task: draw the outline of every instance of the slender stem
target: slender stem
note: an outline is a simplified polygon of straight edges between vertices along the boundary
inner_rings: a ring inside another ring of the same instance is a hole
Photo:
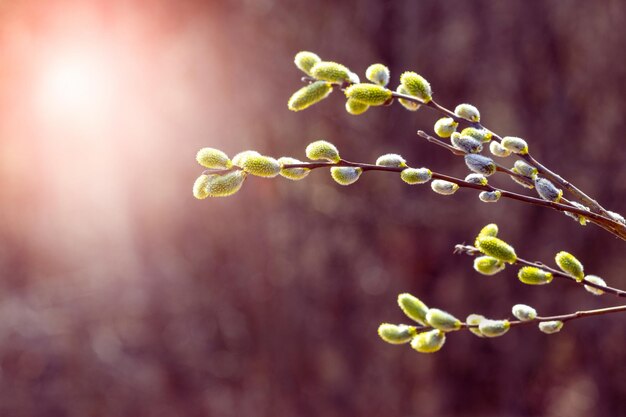
[[[621,230],[614,227],[615,221],[598,214],[560,203],[540,199],[497,188],[490,185],[483,185],[470,183],[458,178],[435,172],[432,172],[432,178],[444,180],[455,183],[462,188],[470,188],[483,191],[499,191],[502,197],[544,207],[548,207],[558,211],[574,213],[586,217],[592,222],[604,228],[608,231],[621,239],[626,240],[626,226]],[[297,164],[285,164],[283,168],[287,169],[292,168],[306,168],[310,169],[325,168],[329,168],[335,166],[341,166],[358,167],[366,171],[375,171],[398,172],[403,171],[407,167],[387,167],[364,163],[351,162],[345,160],[341,160],[337,163],[329,162],[316,162],[310,163],[304,162]]]
[[[572,313],[550,316],[538,316],[534,319],[525,321],[515,320],[509,320],[510,327],[514,327],[552,321],[560,321],[565,322],[582,318],[600,315],[613,314],[613,313],[626,312],[626,305],[619,305],[619,306],[590,310],[577,311]],[[431,330],[434,328],[430,326],[415,326],[416,331],[421,332]],[[478,328],[480,325],[463,323],[461,323],[461,328]]]
[[[626,291],[605,285],[598,284],[590,281],[585,278],[581,281],[577,281],[575,278],[559,270],[550,267],[540,262],[532,262],[518,257],[516,261],[512,264],[536,267],[551,273],[554,276],[572,281],[580,285],[589,286],[619,297],[626,297]],[[455,247],[455,253],[461,253],[473,256],[480,255],[482,254],[478,248],[468,245],[457,244]]]

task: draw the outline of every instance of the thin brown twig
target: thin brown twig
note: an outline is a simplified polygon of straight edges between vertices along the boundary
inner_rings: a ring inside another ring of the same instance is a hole
[[[572,281],[580,285],[592,287],[603,291],[606,293],[614,295],[618,297],[626,297],[626,291],[606,285],[598,284],[588,280],[586,278],[581,281],[577,281],[574,277],[564,272],[550,267],[540,262],[532,262],[518,257],[516,261],[512,264],[516,264],[535,267],[551,273],[554,276]],[[471,245],[457,244],[454,252],[464,254],[471,256],[481,255],[482,254],[479,249]]]

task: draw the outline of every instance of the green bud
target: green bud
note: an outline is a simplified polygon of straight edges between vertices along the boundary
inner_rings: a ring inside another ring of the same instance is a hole
[[[496,165],[494,161],[490,158],[486,157],[482,155],[474,154],[467,154],[464,158],[467,166],[471,171],[482,174],[488,177],[496,172]]]
[[[490,144],[489,148],[491,153],[495,156],[500,157],[506,157],[510,155],[511,153],[512,152],[505,148],[497,141],[492,141]]]
[[[410,111],[416,111],[420,108],[420,104],[405,99],[399,98],[398,100],[402,106],[406,109]],[[410,95],[408,91],[405,86],[401,84],[397,87],[396,92],[402,94],[406,95]]]
[[[311,69],[311,75],[315,78],[319,80],[327,81],[333,83],[341,83],[345,82],[350,81],[350,70],[343,65],[335,62],[329,62],[323,61],[315,64]]]
[[[427,311],[426,319],[429,325],[435,328],[446,332],[451,331],[459,330],[461,327],[461,321],[452,315],[442,310],[436,308],[432,308]]]
[[[555,260],[557,264],[562,271],[575,278],[577,282],[581,282],[584,278],[584,269],[582,263],[572,255],[569,252],[561,251],[555,256]]]
[[[429,169],[425,168],[418,168],[420,169],[412,168],[406,168],[401,173],[401,179],[408,184],[412,185],[416,184],[420,184],[428,182],[432,177],[432,173]]]
[[[220,150],[206,147],[201,149],[197,152],[196,159],[199,164],[207,168],[212,169],[230,169],[232,166],[232,162],[224,152]]]
[[[489,184],[487,179],[484,175],[475,173],[471,173],[466,176],[464,180],[467,182],[478,185],[485,185]]]
[[[492,132],[488,131],[487,129],[478,129],[474,127],[467,127],[461,131],[461,136],[469,136],[481,142],[489,142],[493,136]]]
[[[479,325],[482,321],[486,319],[484,316],[477,314],[471,314],[467,316],[466,320],[466,324],[471,325]],[[484,336],[480,331],[478,327],[468,327],[468,328],[471,332],[477,336],[483,338]]]
[[[522,179],[516,176],[510,175],[510,178],[515,182],[525,188],[529,188],[530,189],[534,188],[533,182],[525,181]],[[511,171],[513,172],[521,175],[517,168],[512,166]]]
[[[551,334],[559,332],[562,328],[564,323],[561,321],[556,320],[558,321],[552,321],[540,322],[538,326],[541,332],[548,334]]]
[[[434,131],[439,137],[446,138],[450,137],[456,130],[458,123],[453,119],[449,117],[445,117],[438,119],[434,126]]]
[[[332,86],[330,83],[323,81],[317,81],[303,87],[294,93],[290,98],[288,102],[288,109],[294,111],[301,111],[319,102],[327,97],[332,91]]]
[[[397,325],[386,323],[384,323],[379,326],[378,331],[378,335],[386,342],[392,344],[404,344],[410,342],[412,338],[416,336],[416,328],[413,326],[408,326],[403,324]]]
[[[432,98],[432,90],[430,85],[426,79],[414,72],[404,72],[400,78],[401,84],[405,87],[408,94],[416,97],[425,103],[431,102]]]
[[[471,122],[480,122],[480,115],[479,111],[475,106],[468,104],[461,104],[456,107],[454,111],[455,115]]]
[[[527,305],[521,304],[517,304],[512,307],[512,313],[518,320],[523,321],[529,321],[534,320],[537,316],[537,311],[533,308]]]
[[[543,178],[536,177],[535,182],[535,187],[538,194],[541,198],[548,201],[557,202],[561,200],[563,194],[562,190],[557,188],[552,182],[547,179]]]
[[[390,72],[387,66],[382,64],[378,63],[369,66],[366,71],[366,78],[370,81],[384,87],[389,83],[390,76]]]
[[[529,266],[521,267],[518,273],[518,278],[522,283],[530,285],[542,285],[550,283],[552,281],[553,277],[552,273],[548,272],[536,267]]]
[[[379,106],[384,104],[392,98],[392,91],[379,85],[366,83],[362,83],[360,84],[353,84],[345,90],[345,95],[350,99],[358,101],[371,106]]]
[[[507,136],[503,138],[501,142],[501,146],[507,150],[513,153],[520,154],[528,154],[528,146],[526,141],[520,138]]]
[[[236,170],[220,175],[215,174],[208,177],[210,177],[207,181],[205,190],[208,197],[224,197],[229,196],[239,191],[247,175],[246,171]]]
[[[439,194],[444,195],[451,195],[455,193],[459,189],[459,185],[455,183],[443,180],[436,179],[431,182],[431,187],[433,191]]]
[[[584,216],[580,215],[576,213],[565,211],[564,214],[580,223],[580,224],[584,226],[588,223],[588,218]],[[587,207],[579,203],[574,201],[570,201],[571,204],[577,208],[583,210],[590,211],[589,207]]]
[[[195,181],[193,187],[193,194],[195,198],[200,199],[206,199],[209,195],[207,189],[208,182],[211,176],[206,174],[201,174]]]
[[[370,106],[369,105],[353,99],[348,99],[345,105],[346,111],[350,114],[354,115],[358,115],[362,114],[368,110]]]
[[[251,150],[247,150],[239,153],[234,156],[232,160],[233,165],[240,167],[242,167],[243,163],[247,157],[252,156],[258,156],[262,155],[259,152]]]
[[[479,199],[484,202],[489,203],[493,203],[497,202],[500,198],[501,196],[501,192],[497,190],[495,191],[484,191],[479,194]]]
[[[336,163],[340,161],[339,153],[336,147],[332,144],[328,142],[323,140],[319,140],[309,144],[306,149],[306,155],[308,159],[315,160],[321,160],[323,159]]]
[[[609,211],[607,211],[607,213],[612,220],[613,218],[613,220],[623,224],[626,224],[626,219],[620,214],[615,212]]]
[[[429,331],[420,333],[412,339],[411,343],[411,347],[417,351],[421,353],[431,353],[436,352],[440,350],[444,344],[446,338],[445,333],[437,329]]]
[[[481,256],[474,259],[474,262],[473,266],[476,271],[484,275],[491,276],[496,274],[501,271],[505,269],[505,263],[495,258],[488,256]]]
[[[479,327],[479,331],[486,337],[492,338],[501,336],[505,334],[510,328],[510,322],[507,320],[495,320],[485,319],[480,322]]]
[[[467,153],[478,153],[482,151],[483,147],[481,142],[469,136],[463,136],[455,131],[450,137],[452,144],[457,148],[462,150]]]
[[[294,158],[288,157],[282,157],[277,160],[280,165],[280,175],[288,179],[293,180],[300,180],[306,177],[310,172],[310,168],[284,168],[285,165],[302,164],[302,162]]]
[[[270,157],[259,155],[249,155],[243,162],[241,168],[246,172],[255,176],[270,178],[278,176],[281,170],[280,163],[275,159]]]
[[[376,165],[379,166],[389,167],[396,168],[402,168],[407,167],[406,161],[401,155],[395,154],[386,154],[379,157],[376,161]]]
[[[301,70],[307,74],[312,76],[311,71],[313,66],[321,61],[320,57],[314,53],[306,51],[301,51],[296,54],[294,60],[295,65]]]
[[[359,178],[362,172],[362,168],[356,167],[332,167],[330,170],[332,178],[339,184],[345,186],[350,185],[356,182]]]
[[[497,237],[497,235],[499,231],[497,224],[493,223],[489,224],[488,224],[481,229],[478,235],[477,239],[481,237],[489,236],[492,237]]]
[[[514,164],[515,172],[516,172],[524,176],[529,178],[534,179],[538,173],[538,169],[534,167],[527,163],[523,160],[519,159],[521,160],[517,160]]]
[[[606,282],[601,278],[597,276],[593,275],[587,275],[584,280],[584,281],[599,285],[606,286]],[[604,294],[604,291],[600,289],[587,285],[583,287],[589,292],[595,295],[600,295]]]
[[[502,240],[495,237],[487,236],[481,236],[479,235],[476,241],[477,247],[482,253],[508,263],[512,264],[516,262],[517,258],[514,248]]]
[[[428,307],[419,299],[411,294],[403,293],[398,296],[398,305],[407,316],[411,319],[419,323],[424,326],[426,326],[428,322],[427,323],[426,316],[428,311]]]

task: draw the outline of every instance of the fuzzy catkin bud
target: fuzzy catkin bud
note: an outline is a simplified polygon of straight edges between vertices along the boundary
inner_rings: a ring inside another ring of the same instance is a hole
[[[513,153],[520,154],[528,154],[528,146],[526,141],[521,138],[517,137],[505,136],[501,142],[501,146],[507,150]]]
[[[620,223],[625,224],[626,224],[626,219],[620,214],[616,212],[611,211],[607,211],[607,214],[614,220]]]
[[[386,342],[392,344],[404,344],[409,342],[416,334],[416,330],[414,326],[408,326],[403,324],[397,325],[386,323],[384,323],[379,326],[378,331],[378,335]]]
[[[302,162],[294,158],[288,157],[282,157],[277,160],[280,165],[280,175],[288,179],[296,181],[305,178],[310,172],[310,168],[304,168],[300,167],[296,168],[285,168],[284,165],[289,165],[302,164]]]
[[[548,272],[536,267],[528,266],[523,266],[518,272],[518,279],[523,283],[529,285],[542,285],[550,283],[552,281],[553,277],[552,273]]]
[[[472,127],[467,127],[461,131],[461,136],[469,136],[481,142],[489,142],[493,136],[492,132],[485,129],[479,129]]]
[[[441,349],[445,342],[446,338],[445,333],[437,329],[435,329],[430,331],[421,333],[414,337],[411,342],[411,347],[417,351],[421,353],[431,353],[436,352]]]
[[[402,74],[400,78],[401,84],[405,87],[408,94],[416,97],[425,103],[431,102],[432,98],[432,90],[430,85],[426,79],[420,75],[414,72],[407,71]]]
[[[343,65],[335,62],[326,61],[322,61],[315,64],[311,69],[311,75],[316,79],[325,81],[333,83],[341,83],[345,82],[350,81],[350,70]]]
[[[330,170],[332,178],[339,184],[345,186],[350,185],[356,182],[359,178],[362,172],[362,168],[356,167],[332,167]]]
[[[398,100],[402,106],[406,109],[410,111],[416,111],[420,108],[420,104],[401,98],[398,99]],[[408,91],[404,85],[400,84],[397,88],[395,92],[406,95],[410,95]]]
[[[606,282],[601,278],[597,276],[593,275],[587,275],[584,280],[591,283],[599,285],[606,286]],[[600,289],[587,285],[583,287],[589,292],[595,295],[600,295],[604,294],[604,291]]]
[[[495,156],[500,157],[508,157],[511,153],[512,152],[503,147],[500,143],[496,141],[492,141],[490,144],[489,148],[491,153]]]
[[[345,90],[345,95],[350,99],[358,101],[371,106],[379,106],[385,104],[392,96],[392,92],[384,87],[374,84],[362,83],[360,84],[353,84]]]
[[[380,166],[398,168],[402,168],[407,167],[406,161],[401,155],[395,154],[386,154],[381,156],[377,159],[375,165]]]
[[[432,173],[429,169],[425,168],[406,168],[401,173],[401,179],[408,184],[412,185],[417,184],[422,184],[428,182],[432,177]]]
[[[470,183],[478,185],[485,185],[489,184],[487,179],[484,175],[475,173],[471,173],[466,176],[464,180],[469,183]]]
[[[547,179],[537,177],[535,180],[535,187],[538,194],[541,198],[548,201],[557,202],[561,200],[563,194],[562,190],[557,188],[552,182]]]
[[[370,106],[366,104],[356,100],[352,99],[348,99],[345,105],[346,111],[350,114],[354,115],[358,115],[362,114],[368,110]]]
[[[429,325],[435,328],[446,332],[453,331],[460,329],[461,325],[461,321],[452,315],[442,310],[435,308],[430,308],[426,316],[426,319]]]
[[[314,53],[307,51],[300,51],[295,55],[294,62],[297,67],[308,75],[312,75],[311,70],[313,66],[321,61],[320,57]]]
[[[220,150],[212,148],[206,147],[201,149],[197,152],[196,159],[199,164],[207,168],[212,169],[228,169],[232,167],[232,162],[224,152]]]
[[[485,319],[480,322],[479,327],[479,331],[486,337],[492,338],[501,336],[505,334],[510,328],[510,322],[507,320],[495,320]]]
[[[534,320],[537,316],[537,311],[533,308],[527,305],[521,304],[517,304],[512,307],[512,313],[514,317],[521,321],[529,321]]]
[[[578,222],[583,226],[587,225],[588,219],[584,216],[580,215],[576,213],[566,211],[563,213],[569,217],[570,217]],[[573,201],[569,202],[577,208],[581,210],[590,211],[589,207],[587,207],[577,202]]]
[[[470,325],[471,326],[475,325],[478,326],[482,321],[486,319],[484,316],[477,314],[471,314],[467,316],[466,320],[466,324]],[[480,331],[478,327],[468,327],[469,330],[474,334],[479,337],[483,338],[484,336]]]
[[[557,264],[562,271],[575,278],[577,282],[581,282],[584,278],[584,269],[582,263],[571,254],[565,251],[561,251],[555,256],[555,260]]]
[[[239,191],[247,175],[246,171],[236,170],[234,171],[220,175],[210,175],[206,185],[206,192],[209,197],[224,197],[229,196]]]
[[[479,236],[476,241],[477,247],[482,253],[508,263],[512,264],[516,262],[517,258],[514,248],[502,240],[496,237],[486,236]]]
[[[482,155],[472,154],[467,154],[464,158],[467,166],[471,171],[482,174],[488,177],[496,172],[496,165],[494,161],[490,158],[486,157]]]
[[[429,309],[421,300],[416,297],[412,295],[407,293],[403,293],[398,296],[398,305],[407,316],[411,319],[425,326],[427,325],[426,317]]]
[[[561,321],[555,320],[557,321],[552,321],[540,322],[538,326],[541,332],[548,334],[551,334],[559,332],[562,328],[564,323]]]
[[[255,176],[268,178],[272,178],[278,176],[281,170],[280,163],[276,159],[269,157],[260,155],[258,156],[253,155],[247,157],[242,164],[242,169],[246,172]]]
[[[195,181],[193,187],[193,194],[195,198],[200,199],[206,199],[209,195],[207,189],[208,182],[211,176],[206,174],[201,174]]]
[[[517,177],[519,176],[510,175],[510,178],[515,182],[525,188],[529,188],[530,189],[534,188],[533,182]],[[511,167],[511,171],[517,174],[520,174],[516,167]]]
[[[514,165],[516,172],[526,177],[533,179],[537,176],[538,172],[537,168],[536,168],[531,165],[520,159],[515,162]]]
[[[497,224],[493,223],[489,224],[488,224],[481,229],[478,234],[477,238],[489,236],[492,237],[497,237],[499,230]]]
[[[462,136],[461,134],[454,132],[450,137],[452,144],[457,148],[462,150],[467,153],[478,153],[482,151],[483,147],[481,142],[469,136]]]
[[[455,132],[458,125],[459,124],[449,117],[445,117],[438,119],[434,126],[434,130],[437,135],[442,138],[447,138],[451,136]]]
[[[454,112],[456,116],[462,118],[471,122],[480,122],[480,115],[479,110],[474,106],[469,104],[463,103],[465,104],[460,104],[456,107]]]
[[[336,163],[340,161],[340,158],[338,150],[334,145],[324,140],[321,140],[310,143],[305,150],[307,158],[314,160],[320,160],[324,159]]]
[[[389,83],[390,77],[390,72],[388,67],[382,64],[378,63],[377,64],[373,64],[368,67],[366,71],[366,78],[370,81],[384,87]]]
[[[481,256],[474,259],[473,268],[478,272],[484,275],[489,276],[495,275],[505,269],[505,263],[495,258],[488,256]]]
[[[288,109],[296,112],[303,110],[319,102],[327,97],[332,91],[332,87],[330,83],[323,81],[317,81],[303,87],[294,93],[290,98],[288,102]]]
[[[484,191],[479,194],[479,199],[484,202],[489,203],[493,203],[498,202],[501,196],[501,192],[497,190],[495,191]]]
[[[233,165],[240,167],[242,167],[243,164],[246,158],[250,156],[258,156],[262,155],[259,152],[251,150],[247,150],[239,153],[234,156],[232,160]]]
[[[459,189],[459,185],[448,181],[436,179],[431,182],[431,189],[435,192],[442,195],[451,195],[455,193]]]

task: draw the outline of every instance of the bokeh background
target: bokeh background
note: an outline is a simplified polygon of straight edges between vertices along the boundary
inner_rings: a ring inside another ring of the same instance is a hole
[[[513,267],[493,279],[473,272],[470,258],[452,254],[454,243],[470,242],[484,224],[497,221],[503,235],[525,258],[550,261],[557,250],[568,250],[583,260],[587,271],[602,276],[612,285],[626,288],[626,245],[594,226],[582,227],[560,213],[505,200],[488,206],[464,189],[451,198],[433,194],[428,186],[407,186],[392,174],[371,173],[349,188],[337,186],[326,172],[315,171],[304,182],[250,178],[239,193],[228,199],[193,200],[190,187],[202,169],[194,161],[196,150],[207,145],[234,154],[244,149],[303,158],[306,144],[321,137],[334,142],[347,159],[367,162],[388,151],[403,154],[411,164],[463,177],[467,171],[461,160],[417,138],[416,129],[431,130],[437,115],[427,109],[411,114],[399,106],[372,109],[360,118],[346,114],[341,93],[304,112],[289,113],[286,100],[301,84],[292,60],[298,50],[313,50],[325,59],[340,61],[362,76],[369,63],[382,62],[391,67],[394,88],[402,70],[415,70],[432,82],[437,100],[451,108],[462,101],[478,105],[486,125],[498,133],[528,138],[535,156],[590,193],[611,210],[626,213],[625,85],[626,3],[622,1],[426,1],[296,2],[264,0],[196,1],[0,1],[0,416],[14,417],[133,416],[626,416],[626,335],[623,316],[606,316],[570,322],[559,335],[547,336],[528,326],[494,341],[462,333],[451,335],[442,351],[430,356],[380,342],[375,332],[380,322],[407,322],[395,302],[398,293],[409,292],[460,317],[476,311],[492,317],[508,317],[512,304],[527,303],[548,315],[615,305],[618,299],[592,296],[566,281],[535,289],[518,283]],[[519,190],[506,177],[495,183]]]

